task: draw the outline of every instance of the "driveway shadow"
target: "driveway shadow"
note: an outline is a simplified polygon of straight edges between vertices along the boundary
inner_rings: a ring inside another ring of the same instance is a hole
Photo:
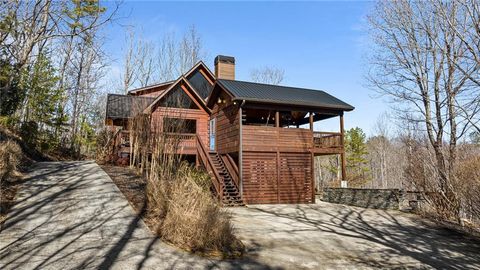
[[[123,195],[103,170],[91,161],[81,162],[48,162],[36,164],[24,180],[16,202],[11,211],[0,233],[0,269],[258,269],[268,269],[268,267],[251,259],[240,261],[223,261],[199,257],[167,245],[151,234],[141,219],[141,213],[135,213]]]
[[[403,268],[468,269],[480,269],[480,239],[452,230],[435,226],[415,216],[395,211],[373,210],[325,203],[320,203],[309,205],[268,205],[253,206],[249,209],[234,209],[235,223],[239,229],[240,238],[247,242],[252,242],[259,247],[251,251],[263,261],[270,261],[270,258],[280,258],[289,254],[283,254],[296,248],[296,253],[314,268],[332,267]],[[292,267],[294,264],[289,265],[285,260],[284,265]],[[247,222],[252,225],[251,230]],[[291,249],[285,248],[289,245]]]

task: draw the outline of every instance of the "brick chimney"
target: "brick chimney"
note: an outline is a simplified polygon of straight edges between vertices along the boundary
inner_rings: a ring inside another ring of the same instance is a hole
[[[228,56],[218,55],[215,59],[215,76],[219,79],[235,80],[235,58],[230,56]]]

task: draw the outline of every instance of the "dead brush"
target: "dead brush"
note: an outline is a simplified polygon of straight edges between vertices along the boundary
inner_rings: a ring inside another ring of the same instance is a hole
[[[1,142],[0,147],[0,180],[5,180],[10,178],[13,174],[17,173],[18,166],[20,165],[23,155],[21,147],[15,142],[11,140]]]
[[[147,180],[146,191],[146,218],[154,231],[164,240],[189,251],[203,254],[225,257],[233,257],[241,255],[244,250],[244,246],[235,236],[229,213],[220,207],[213,197],[210,189],[212,184],[209,176],[182,161],[182,157],[179,153],[184,139],[184,123],[181,113],[169,111],[160,118],[149,115],[140,115],[136,117],[129,123],[132,128],[130,133],[131,151],[131,165],[136,166],[140,173],[144,174]]]
[[[199,185],[196,179],[198,173],[192,168],[183,164],[179,169],[177,179],[172,183],[168,199],[168,210],[163,221],[159,227],[159,233],[162,238],[176,245],[194,252],[204,253],[218,255],[225,257],[239,256],[243,250],[243,246],[239,240],[235,237],[233,228],[230,221],[229,213],[220,207],[211,195],[210,191]]]

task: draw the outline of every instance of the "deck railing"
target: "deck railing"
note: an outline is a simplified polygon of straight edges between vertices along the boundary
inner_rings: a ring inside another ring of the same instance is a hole
[[[314,150],[337,151],[341,150],[343,148],[342,141],[342,134],[338,132],[313,132],[313,146]]]
[[[200,161],[203,165],[212,179],[212,183],[215,189],[217,196],[219,200],[222,200],[223,196],[223,182],[218,171],[217,170],[211,158],[207,149],[199,136],[196,136],[197,146],[198,144],[197,153]]]
[[[154,139],[157,136],[164,136],[165,144],[174,145],[176,149],[175,152],[182,154],[196,154],[197,149],[197,145],[196,134],[186,133],[158,133],[152,132],[151,137],[152,138],[149,144],[151,149],[152,144],[156,142]],[[131,143],[130,140],[130,131],[126,130],[122,130],[117,137],[116,146],[120,151],[125,153],[130,152]],[[171,149],[164,149],[167,151],[171,151]]]

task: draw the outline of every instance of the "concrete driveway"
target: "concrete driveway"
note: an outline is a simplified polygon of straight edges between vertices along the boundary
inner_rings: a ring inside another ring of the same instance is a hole
[[[177,249],[162,242],[150,232],[106,173],[92,161],[80,162],[58,162],[38,163],[26,177],[17,199],[0,234],[0,269],[296,269],[303,268],[320,269],[403,268],[428,268],[457,269],[480,268],[480,246],[478,240],[471,239],[449,230],[436,229],[413,216],[394,211],[390,212],[363,209],[324,203],[312,205],[266,205],[244,208],[230,208],[240,237],[248,245],[249,253],[244,259],[226,261],[203,258]]]
[[[430,222],[425,221],[416,216],[399,212],[368,209],[319,202],[312,205],[261,205],[244,208],[231,208],[240,239],[249,247],[249,256],[271,267],[278,267],[290,269],[363,269],[367,268],[394,269],[480,269],[480,240],[463,235],[455,231],[439,228]]]
[[[58,162],[38,163],[26,178],[17,199],[0,234],[0,269],[172,269],[226,269],[239,268],[248,269],[267,268],[260,263],[253,260],[243,260],[239,266],[238,262],[211,260],[190,254],[166,244],[150,233],[147,227],[133,210],[123,195],[104,171],[95,162]]]

